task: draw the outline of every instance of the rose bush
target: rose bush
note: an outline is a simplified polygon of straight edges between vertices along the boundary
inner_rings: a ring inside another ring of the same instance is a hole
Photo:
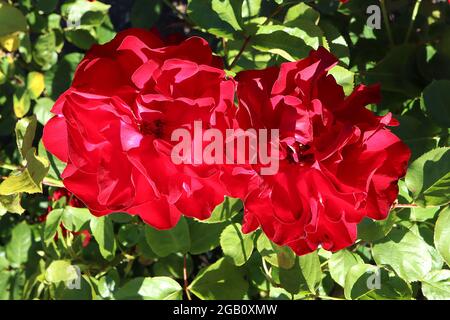
[[[0,10],[0,299],[72,299],[105,300],[134,299],[262,299],[266,300],[407,299],[450,299],[449,129],[450,79],[450,6],[447,1],[309,0],[302,1],[260,0],[95,0],[2,0]],[[192,121],[203,121],[201,131],[254,128],[280,132],[282,140],[269,146],[281,147],[279,169],[274,176],[261,174],[266,164],[241,163],[224,165],[172,164],[169,153],[175,144],[167,138],[179,127],[192,134]],[[409,152],[405,145],[411,150],[406,176],[402,178]]]

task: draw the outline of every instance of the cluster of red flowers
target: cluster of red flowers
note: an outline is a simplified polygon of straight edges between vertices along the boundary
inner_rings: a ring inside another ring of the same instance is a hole
[[[182,214],[200,219],[207,219],[216,205],[222,202],[225,195],[241,198],[245,205],[243,232],[250,232],[259,227],[277,244],[290,246],[297,254],[306,254],[320,246],[335,251],[355,242],[357,223],[366,216],[376,219],[385,219],[398,192],[397,182],[404,174],[410,154],[408,148],[385,127],[397,124],[390,113],[380,118],[364,107],[379,100],[379,86],[358,86],[350,96],[345,96],[342,88],[328,72],[337,62],[336,58],[323,48],[314,51],[305,59],[258,71],[243,71],[233,79],[226,75],[219,57],[214,56],[207,42],[199,37],[193,37],[174,45],[166,45],[155,33],[137,29],[131,29],[120,33],[110,43],[92,48],[77,68],[72,85],[58,100],[52,110],[56,116],[45,125],[43,141],[48,150],[68,165],[62,175],[65,186],[97,216],[119,211],[139,216],[147,223],[159,229],[174,227]],[[171,158],[172,147],[171,134],[177,128],[192,130],[194,121],[200,121],[223,133],[228,129],[279,129],[280,169],[275,175],[263,176],[251,165],[174,164]],[[239,103],[235,105],[236,90]]]

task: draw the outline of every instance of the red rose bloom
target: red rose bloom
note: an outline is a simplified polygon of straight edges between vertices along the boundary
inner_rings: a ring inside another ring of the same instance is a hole
[[[223,201],[224,191],[219,182],[219,172],[215,166],[193,165],[176,165],[171,161],[170,153],[175,142],[171,142],[171,132],[180,127],[191,131],[194,121],[199,120],[207,126],[224,130],[228,127],[235,108],[233,104],[235,84],[233,80],[228,80],[218,58],[214,57],[206,41],[197,37],[190,38],[177,45],[166,47],[155,33],[137,29],[130,29],[119,34],[110,43],[92,48],[77,68],[72,85],[58,100],[52,110],[55,115],[44,128],[43,142],[48,150],[68,165],[62,175],[64,185],[96,215],[103,215],[118,211],[139,215],[145,222],[157,228],[164,229],[174,226],[182,214],[201,219],[207,218],[216,205]]]
[[[245,204],[244,231],[251,232],[260,226],[270,239],[280,245],[288,245],[299,255],[313,252],[319,245],[332,252],[353,244],[357,236],[357,224],[366,216],[375,219],[385,219],[398,193],[397,181],[405,174],[410,151],[386,126],[397,124],[390,113],[380,118],[364,107],[371,103],[377,103],[380,98],[379,86],[358,86],[350,96],[345,97],[343,89],[327,71],[337,64],[336,58],[323,48],[311,52],[308,58],[259,71],[245,71],[237,74],[239,105],[237,120],[240,128],[279,129],[280,168],[277,174],[262,176],[244,166],[227,170],[223,177],[231,194],[242,198]]]

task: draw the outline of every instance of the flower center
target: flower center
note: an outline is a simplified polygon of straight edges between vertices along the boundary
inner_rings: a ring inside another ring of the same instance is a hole
[[[297,163],[301,165],[302,166],[307,165],[311,165],[314,161],[314,154],[310,152],[308,154],[308,149],[309,151],[310,147],[309,145],[305,145],[298,142],[295,143],[287,146],[287,158],[289,162],[293,163]]]
[[[151,121],[147,121],[143,120],[138,126],[139,127],[139,131],[144,135],[151,135],[155,137],[156,138],[162,138],[164,131],[164,124],[163,120],[159,119],[158,119]]]

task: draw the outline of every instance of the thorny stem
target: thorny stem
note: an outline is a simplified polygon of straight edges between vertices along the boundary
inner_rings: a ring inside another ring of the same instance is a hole
[[[192,300],[189,290],[188,276],[187,269],[187,259],[186,254],[184,254],[183,261],[183,272],[184,286],[184,290],[186,294],[188,300]]]
[[[416,0],[412,13],[411,19],[408,28],[405,38],[404,43],[407,43],[409,39],[415,22],[420,6],[422,0]]]
[[[386,28],[390,44],[391,48],[392,47],[395,45],[392,33],[389,22],[389,19],[385,2],[385,0],[380,0],[380,1],[385,27]]]

